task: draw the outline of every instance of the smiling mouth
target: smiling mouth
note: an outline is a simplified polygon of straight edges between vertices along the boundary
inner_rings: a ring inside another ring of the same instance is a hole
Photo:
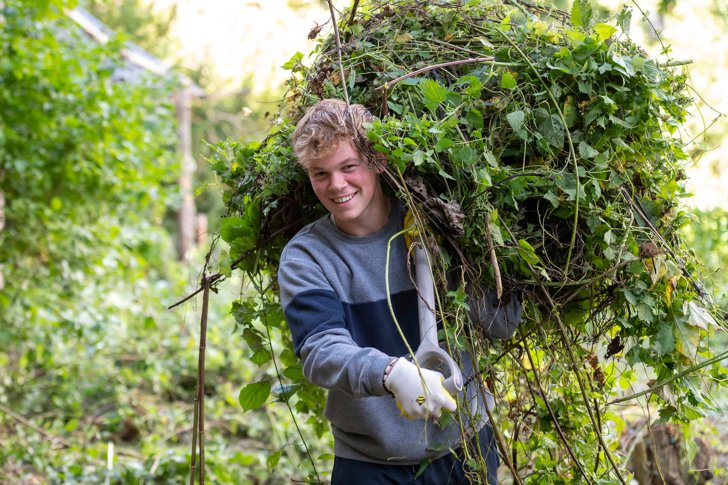
[[[346,203],[354,198],[355,194],[352,194],[347,196],[339,198],[334,198],[332,199],[335,203],[340,204]]]

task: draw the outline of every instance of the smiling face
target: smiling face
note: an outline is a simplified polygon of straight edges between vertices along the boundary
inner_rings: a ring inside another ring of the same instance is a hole
[[[348,234],[355,236],[365,236],[373,234],[385,226],[389,218],[390,200],[384,195],[379,180],[379,175],[384,168],[378,166],[370,170],[366,159],[347,140],[343,140],[332,153],[310,162],[308,169],[309,180],[317,197],[327,210],[331,213],[338,228]]]

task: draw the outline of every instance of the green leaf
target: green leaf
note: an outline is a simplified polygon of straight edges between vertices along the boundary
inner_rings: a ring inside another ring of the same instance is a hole
[[[267,457],[266,461],[266,465],[270,474],[273,470],[273,469],[277,467],[281,457],[284,449],[282,448],[277,451],[271,455]]]
[[[260,366],[268,362],[272,359],[272,355],[267,349],[261,348],[254,353],[249,360],[259,366]]]
[[[574,0],[572,6],[570,14],[571,21],[574,26],[583,28],[584,29],[588,29],[591,21],[592,13],[592,9],[590,0]]]
[[[585,142],[580,142],[578,147],[579,153],[582,158],[588,159],[595,158],[599,153],[598,151]]]
[[[672,324],[664,323],[659,326],[658,331],[653,338],[655,347],[659,355],[662,356],[671,353],[675,348],[675,338]]]
[[[297,51],[288,61],[281,66],[284,70],[296,70],[295,67],[299,66],[301,61],[303,58],[303,53]]]
[[[688,325],[680,321],[677,321],[674,326],[673,331],[675,339],[675,347],[679,353],[691,360],[695,360],[700,342],[700,329],[694,326]]]
[[[518,110],[507,114],[506,118],[513,131],[516,133],[522,133],[525,119],[525,111]]]
[[[524,239],[519,239],[518,244],[521,249],[519,253],[522,258],[528,263],[533,265],[538,264],[540,260],[534,249],[530,243]]]
[[[500,82],[500,87],[506,89],[513,89],[517,86],[517,82],[515,77],[511,71],[507,70],[502,74]]]
[[[469,145],[463,145],[452,150],[452,157],[455,167],[468,167],[472,165],[477,159],[477,155],[474,149]]]
[[[603,41],[610,38],[613,34],[617,32],[617,28],[611,25],[603,23],[597,23],[593,28],[597,35],[599,40]]]
[[[271,385],[268,380],[264,380],[250,384],[249,384],[242,388],[239,394],[239,401],[244,411],[247,411],[258,407],[265,403],[270,394],[271,389]]]
[[[222,225],[220,231],[221,238],[228,243],[240,236],[247,233],[245,231],[245,222],[243,218],[236,216],[222,218]]]
[[[429,109],[434,111],[441,103],[445,101],[447,94],[451,91],[440,85],[437,81],[430,79],[424,79],[418,84],[423,96],[425,104]]]
[[[538,130],[539,132],[549,143],[552,147],[559,149],[563,148],[565,137],[565,131],[559,116],[555,114],[549,114],[547,110],[540,108],[535,113],[537,121],[539,119]]]

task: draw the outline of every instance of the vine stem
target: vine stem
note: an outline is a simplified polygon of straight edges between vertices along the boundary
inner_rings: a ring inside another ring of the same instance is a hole
[[[551,297],[545,287],[539,284],[542,291],[548,300],[554,317],[557,322],[570,363],[578,384],[583,401],[593,427],[595,430],[598,440],[604,451],[605,455],[610,463],[616,476],[622,485],[627,485],[620,472],[618,467],[602,435],[601,428],[596,421],[594,414],[589,403],[589,399],[571,347],[566,331],[566,329],[557,311],[558,307]],[[536,274],[531,265],[527,263],[529,269],[536,279]]]
[[[450,61],[436,64],[424,67],[411,72],[396,78],[391,81],[387,82],[383,85],[376,88],[375,90],[387,90],[394,85],[401,81],[419,74],[440,68],[466,64],[490,62],[496,63],[494,57],[490,56],[483,57],[471,58],[454,61]]]
[[[557,321],[564,345],[566,349],[574,375],[575,375],[588,415],[597,435],[597,438],[604,451],[605,455],[610,463],[616,476],[622,485],[627,485],[620,472],[616,463],[605,442],[601,432],[601,427],[598,426],[590,405],[582,379],[577,367],[575,358],[563,323],[558,313],[558,306],[554,301],[546,288],[542,283],[533,267],[530,263],[525,262],[526,266],[533,276],[534,280],[548,301],[553,315]],[[512,239],[517,240],[512,232],[506,227]]]
[[[568,275],[568,271],[575,243],[578,226],[578,220],[580,208],[580,189],[579,168],[578,161],[574,147],[574,143],[563,113],[552,91],[542,78],[539,72],[530,60],[515,42],[500,29],[496,29],[506,40],[511,46],[515,48],[528,65],[544,88],[558,114],[568,141],[569,151],[573,161],[576,186],[574,215],[572,232],[564,270],[564,276]]]
[[[319,484],[323,483],[320,478],[314,461],[311,455],[310,450],[304,437],[288,398],[285,398],[284,400],[295,427],[304,447],[305,453],[312,467],[316,479]],[[264,323],[268,340],[268,343],[271,354],[274,367],[279,385],[283,386],[283,380],[276,360],[272,342],[272,337],[270,331],[270,327],[267,323],[267,316],[264,316]]]
[[[351,12],[348,20],[348,24],[351,25],[353,24],[358,6],[360,0],[354,0],[354,2],[351,8]]]
[[[277,236],[291,228],[298,223],[291,223],[276,231],[267,238],[252,248],[245,252],[230,264],[230,270],[237,268],[238,265],[252,254],[264,247]],[[198,294],[203,291],[203,287],[201,286],[194,291],[166,308],[169,309],[173,309],[178,306],[194,297]],[[207,278],[211,288],[213,283],[214,283],[225,276],[219,272],[214,274],[213,274]],[[212,254],[212,247],[208,253],[207,258],[209,259]]]
[[[593,483],[589,478],[586,471],[576,456],[563,432],[556,416],[545,393],[541,384],[540,379],[525,336],[524,336],[522,340],[527,357],[533,371],[536,386],[546,406],[550,416],[553,421],[560,438],[564,444],[569,454],[587,483],[591,485]]]
[[[342,86],[346,104],[348,107],[350,103],[347,87],[347,84],[344,71],[341,52],[342,52],[339,32],[332,0],[327,0],[330,12],[330,14],[334,31],[337,50],[338,62],[340,73]],[[353,8],[350,23],[353,19],[356,9]]]
[[[706,361],[696,364],[665,380],[645,390],[620,398],[610,401],[605,406],[609,406],[635,399],[644,395],[655,391],[691,373],[718,362],[728,357],[728,351],[726,351]]]
[[[510,471],[514,482],[518,485],[522,485],[522,482],[508,453],[508,448],[500,428],[495,425],[494,417],[487,404],[484,407],[496,439],[496,443],[506,464]],[[486,389],[486,386],[480,374],[476,372],[479,383],[482,389]]]
[[[494,275],[496,286],[497,299],[500,300],[503,294],[503,287],[500,269],[491,232],[490,219],[490,213],[488,213],[484,219],[486,226],[486,238],[488,245],[491,264],[494,271]]]

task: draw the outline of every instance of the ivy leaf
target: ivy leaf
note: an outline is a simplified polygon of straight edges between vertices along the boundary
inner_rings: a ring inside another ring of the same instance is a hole
[[[271,388],[270,382],[267,380],[251,383],[242,388],[239,394],[239,401],[244,410],[247,411],[258,407],[264,404],[270,394]]]
[[[659,355],[663,356],[672,352],[675,348],[675,338],[672,324],[664,323],[659,326],[658,331],[654,337],[654,341],[655,347]]]
[[[449,90],[442,86],[437,81],[430,79],[423,79],[419,84],[420,89],[424,98],[424,103],[429,109],[434,111],[441,103],[445,101],[446,97],[449,92]]]

